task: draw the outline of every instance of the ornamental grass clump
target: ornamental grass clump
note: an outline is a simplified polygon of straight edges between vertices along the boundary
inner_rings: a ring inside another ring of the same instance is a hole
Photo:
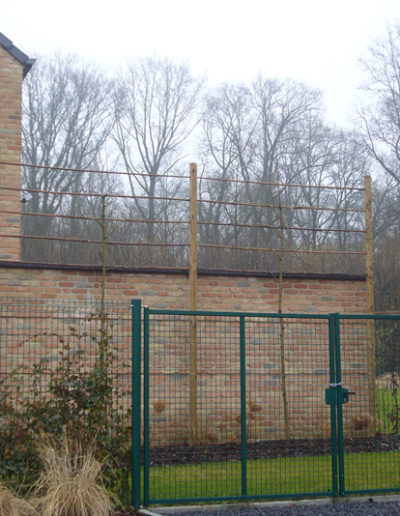
[[[19,497],[13,490],[9,488],[4,485],[0,484],[0,516],[39,516],[39,515],[29,502],[24,499]]]
[[[102,465],[95,457],[93,448],[83,452],[82,445],[74,444],[65,437],[57,447],[54,443],[50,445],[40,445],[39,450],[39,455],[42,465],[42,472],[35,486],[33,502],[36,509],[41,516],[109,516],[112,512],[111,500],[103,483],[102,472]]]

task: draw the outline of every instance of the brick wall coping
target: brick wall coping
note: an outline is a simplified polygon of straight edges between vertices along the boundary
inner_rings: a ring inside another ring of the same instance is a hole
[[[102,272],[102,266],[58,264],[51,264],[30,262],[10,261],[0,261],[0,268],[48,270],[81,271],[85,271]],[[366,275],[349,274],[341,273],[312,273],[284,272],[283,277],[289,279],[307,279],[347,281],[366,281]],[[153,267],[149,268],[119,267],[107,267],[107,273],[148,274],[189,275],[189,268],[165,268]],[[255,271],[233,270],[204,269],[198,268],[198,276],[219,276],[279,278],[279,272]]]

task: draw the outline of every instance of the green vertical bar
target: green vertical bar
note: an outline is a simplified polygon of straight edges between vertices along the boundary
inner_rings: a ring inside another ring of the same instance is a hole
[[[337,425],[336,412],[337,408],[336,403],[330,405],[331,418],[332,460],[332,488],[333,496],[338,496],[338,458],[337,435]],[[333,389],[333,385],[336,383],[335,364],[335,327],[332,313],[329,317],[329,358],[330,380],[330,389]]]
[[[141,498],[140,471],[141,465],[140,440],[141,422],[140,418],[141,406],[141,300],[136,299],[132,301],[132,504],[135,509],[139,509],[141,504]]]
[[[148,307],[144,307],[144,491],[143,500],[144,506],[149,506],[149,484],[150,480],[149,475],[150,471],[149,466],[150,462],[149,461],[149,418],[149,311]]]
[[[246,367],[245,344],[245,317],[241,315],[240,320],[240,386],[241,408],[241,480],[242,494],[243,496],[247,495],[247,442],[246,419]]]
[[[340,315],[336,313],[333,314],[334,320],[335,348],[335,356],[337,392],[337,412],[338,434],[338,449],[339,471],[339,495],[345,495],[345,484],[344,461],[344,443],[343,420],[343,398],[342,385],[341,362],[340,335]]]

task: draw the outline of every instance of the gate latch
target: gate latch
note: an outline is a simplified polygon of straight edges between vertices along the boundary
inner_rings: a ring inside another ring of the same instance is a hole
[[[337,387],[341,387],[342,383],[331,383],[330,385],[329,383],[329,388],[325,390],[325,400],[326,404],[331,405],[336,405],[337,403],[337,397],[338,391]]]
[[[356,393],[345,388],[342,388],[342,403],[344,404],[349,402],[350,400],[350,395],[354,395]]]
[[[339,403],[345,404],[350,401],[350,395],[355,394],[355,392],[350,391],[342,386],[342,382],[338,383],[334,383],[330,384],[328,389],[325,390],[325,400],[326,404],[331,405],[335,405]]]
[[[329,388],[325,390],[325,400],[326,404],[331,405],[336,405],[337,401],[337,393],[336,389],[333,388]]]

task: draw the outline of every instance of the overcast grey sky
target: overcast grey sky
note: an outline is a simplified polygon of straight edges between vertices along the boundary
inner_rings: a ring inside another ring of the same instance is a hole
[[[187,60],[195,74],[206,74],[211,84],[224,81],[249,81],[259,72],[268,77],[293,78],[325,92],[328,119],[340,125],[344,125],[362,75],[358,60],[377,37],[384,35],[388,25],[400,17],[400,0],[180,0],[0,0],[1,23],[0,30],[22,50],[31,57],[60,50],[67,53],[72,52],[107,66],[120,65],[127,58],[154,55],[167,56],[176,60]]]

